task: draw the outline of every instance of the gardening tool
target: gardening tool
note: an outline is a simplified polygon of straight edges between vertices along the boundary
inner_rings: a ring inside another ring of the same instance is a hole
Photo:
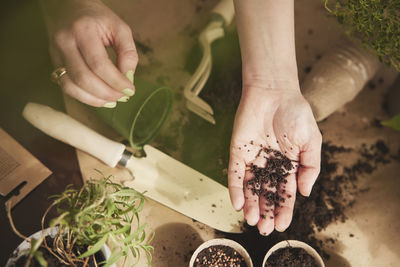
[[[230,24],[234,15],[234,11],[233,0],[222,0],[212,11],[212,18],[205,28],[200,34],[198,39],[202,50],[202,58],[196,70],[184,88],[184,95],[186,99],[186,104],[187,108],[201,117],[213,124],[216,123],[213,115],[214,113],[212,107],[198,96],[205,84],[210,74],[212,65],[211,48],[211,43],[217,39],[224,36],[224,26]]]
[[[62,112],[57,111],[49,107],[35,103],[28,103],[23,110],[23,115],[30,123],[50,136],[73,146],[92,155],[112,167],[118,165],[128,168],[134,176],[132,180],[125,182],[124,185],[131,187],[141,192],[146,192],[147,196],[160,203],[183,214],[218,230],[225,232],[240,233],[243,220],[243,213],[235,211],[231,205],[227,188],[204,175],[178,161],[149,145],[144,146],[145,157],[137,158],[122,144],[106,138]]]
[[[136,91],[135,96],[125,103],[119,103],[116,107],[111,109],[107,108],[92,108],[100,118],[114,129],[121,135],[128,140],[131,147],[135,149],[139,149],[144,145],[150,143],[157,135],[167,122],[173,106],[173,91],[170,87],[156,85],[137,77],[135,80]]]

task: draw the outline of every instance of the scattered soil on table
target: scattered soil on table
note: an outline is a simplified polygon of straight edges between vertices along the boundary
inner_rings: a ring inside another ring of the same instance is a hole
[[[330,256],[322,249],[326,245],[333,245],[337,240],[333,238],[322,240],[316,238],[315,233],[323,230],[332,223],[339,222],[345,222],[347,218],[345,213],[348,208],[354,205],[357,195],[367,192],[369,187],[359,187],[359,180],[374,172],[378,167],[389,163],[393,160],[400,161],[400,150],[393,154],[383,140],[378,140],[375,144],[369,145],[363,145],[358,148],[346,148],[342,146],[337,146],[328,142],[324,143],[322,147],[321,162],[321,172],[314,186],[310,197],[304,197],[299,194],[296,195],[296,199],[292,223],[286,231],[282,233],[275,231],[267,237],[260,235],[257,228],[245,225],[244,233],[239,235],[219,233],[220,236],[230,238],[240,243],[248,250],[252,257],[255,266],[262,264],[263,257],[268,249],[277,243],[284,240],[299,240],[307,243],[316,249],[326,260]],[[354,162],[341,163],[340,158],[346,157],[351,156],[355,158]]]
[[[194,267],[217,267],[221,266],[234,267],[247,267],[244,258],[234,249],[232,247],[220,245],[215,245],[204,249],[200,252],[196,258],[194,263]]]
[[[271,254],[268,259],[264,267],[318,267],[318,265],[314,258],[309,254],[302,248],[296,248],[288,246],[284,248],[279,249]]]
[[[44,247],[40,247],[39,249],[43,254],[44,259],[47,261],[47,267],[69,267],[72,265],[67,265],[62,263],[52,254],[45,248]],[[95,254],[97,265],[95,263],[93,259],[93,257],[90,257],[89,261],[86,266],[87,267],[92,267],[103,266],[102,264],[100,265],[97,263],[104,261],[105,259],[103,254],[99,252]],[[27,256],[21,256],[16,262],[14,266],[10,266],[13,267],[17,267],[24,266],[27,259]],[[41,267],[41,266],[36,260],[32,260],[31,265],[30,263],[29,267]],[[88,249],[82,246],[76,246],[75,253],[79,251],[84,252]],[[46,239],[47,244],[52,244],[53,240],[54,239],[48,236]],[[76,267],[79,267],[84,266],[83,263],[76,263]]]

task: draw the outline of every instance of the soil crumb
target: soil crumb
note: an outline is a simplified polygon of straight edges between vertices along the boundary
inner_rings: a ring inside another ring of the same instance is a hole
[[[271,254],[266,263],[263,267],[318,267],[318,265],[314,258],[309,254],[302,248],[297,248],[288,246],[284,248],[279,249]]]

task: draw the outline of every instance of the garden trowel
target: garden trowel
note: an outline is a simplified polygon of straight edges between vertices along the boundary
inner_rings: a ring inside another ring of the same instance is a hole
[[[55,110],[47,106],[35,103],[29,103],[24,107],[23,115],[30,123],[47,134],[74,147],[86,152],[112,167],[119,165],[129,169],[133,175],[133,179],[124,183],[125,186],[129,186],[140,192],[146,192],[146,196],[170,208],[220,231],[236,233],[241,232],[241,225],[244,220],[243,213],[235,211],[232,206],[229,197],[228,189],[210,178],[176,160],[164,153],[149,145],[144,145],[145,157],[137,158],[122,144],[111,140],[101,135],[64,113]]]

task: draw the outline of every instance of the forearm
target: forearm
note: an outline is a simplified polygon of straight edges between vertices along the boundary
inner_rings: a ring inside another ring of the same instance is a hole
[[[235,0],[236,17],[242,56],[244,83],[261,82],[273,83],[274,80],[287,81],[297,83],[297,70],[295,50],[294,31],[294,0]]]

